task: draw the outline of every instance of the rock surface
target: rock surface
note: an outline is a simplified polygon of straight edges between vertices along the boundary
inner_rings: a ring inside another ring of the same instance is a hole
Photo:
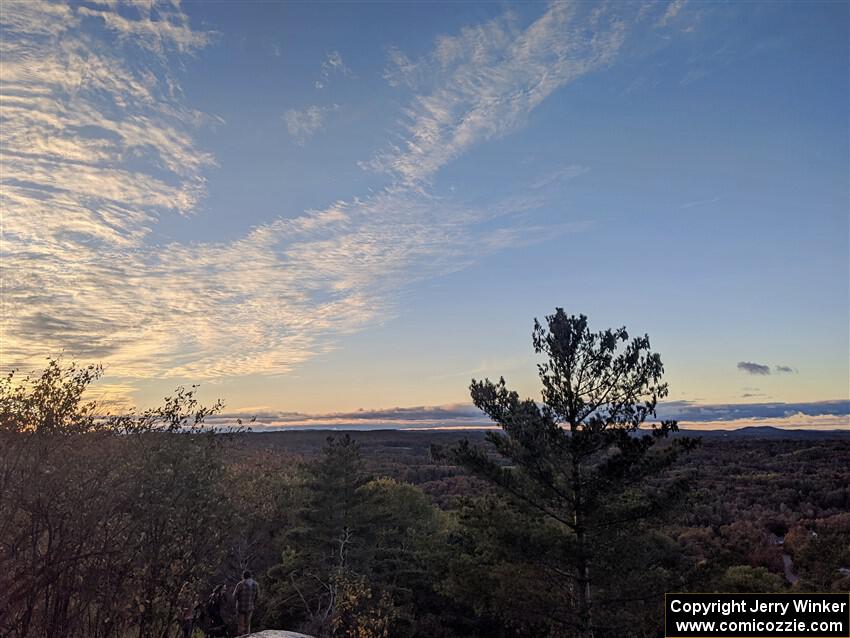
[[[248,634],[241,637],[242,638],[312,638],[314,637],[303,634],[289,631],[277,630],[265,630],[260,632]]]

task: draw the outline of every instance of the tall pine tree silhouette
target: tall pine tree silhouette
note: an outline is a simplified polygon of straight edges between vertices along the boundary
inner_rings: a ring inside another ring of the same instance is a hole
[[[548,359],[537,367],[542,385],[542,404],[509,390],[503,377],[497,383],[473,380],[470,389],[473,402],[503,429],[487,435],[499,458],[465,441],[453,449],[451,456],[476,475],[497,485],[519,506],[563,532],[565,550],[556,558],[564,590],[569,593],[571,633],[582,638],[593,638],[596,627],[607,627],[610,619],[598,623],[593,613],[623,594],[611,586],[611,539],[616,531],[660,511],[674,490],[671,483],[659,483],[646,490],[647,485],[673,461],[678,451],[693,445],[694,439],[678,439],[655,450],[656,443],[678,429],[675,421],[654,422],[646,433],[638,428],[655,415],[657,401],[668,394],[660,355],[651,351],[648,336],[630,338],[625,328],[591,332],[585,315],[571,316],[559,308],[541,324],[536,319],[533,332],[534,350]],[[606,596],[597,600],[597,592]]]

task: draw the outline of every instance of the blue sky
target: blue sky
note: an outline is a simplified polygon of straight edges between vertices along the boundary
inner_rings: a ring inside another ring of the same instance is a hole
[[[264,414],[269,422],[342,422],[361,409],[375,410],[375,422],[417,413],[415,423],[467,417],[469,378],[502,375],[526,395],[538,394],[530,335],[532,320],[560,307],[587,314],[595,327],[626,325],[635,333],[648,332],[666,364],[672,406],[736,406],[712,411],[718,421],[774,418],[776,424],[847,426],[850,376],[848,241],[848,7],[846,3],[704,3],[678,0],[654,3],[155,3],[150,10],[118,3],[8,3],[3,30],[3,367],[33,369],[49,354],[106,364],[102,395],[140,405],[152,404],[177,384],[201,382],[205,398],[223,397],[231,411]]]

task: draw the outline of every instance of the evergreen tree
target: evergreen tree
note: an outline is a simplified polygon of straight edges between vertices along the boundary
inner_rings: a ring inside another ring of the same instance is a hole
[[[366,522],[368,513],[361,489],[368,481],[363,465],[358,443],[346,435],[338,440],[329,436],[321,457],[315,461],[304,465],[303,504],[296,518],[301,524],[287,532],[281,563],[270,570],[270,589],[274,599],[271,605],[270,620],[286,625],[299,622],[308,630],[326,636],[331,630],[342,591],[348,582],[353,566],[361,564],[368,526]]]
[[[617,562],[628,562],[630,571],[636,569],[634,558],[649,549],[638,549],[644,520],[661,511],[678,484],[660,479],[680,449],[692,445],[692,439],[679,439],[666,446],[655,445],[678,427],[674,421],[654,422],[648,434],[638,430],[655,413],[657,401],[667,395],[661,357],[651,351],[648,336],[630,338],[625,328],[591,333],[585,316],[569,316],[560,308],[542,325],[535,320],[533,339],[535,351],[548,359],[539,365],[543,405],[507,389],[505,381],[473,381],[470,389],[474,403],[501,427],[504,433],[489,433],[488,438],[498,458],[465,442],[454,448],[452,456],[473,473],[494,483],[509,497],[513,516],[525,521],[514,520],[509,530],[499,523],[507,519],[504,514],[492,518],[494,525],[480,527],[503,552],[512,544],[519,559],[514,574],[538,585],[534,593],[524,592],[530,610],[537,604],[541,618],[552,618],[554,636],[567,631],[582,638],[615,633],[618,611],[630,600],[640,599],[642,592],[624,591],[625,572],[618,570]],[[552,553],[542,556],[531,556],[535,542]],[[653,570],[667,560],[663,555],[653,559]],[[520,570],[519,564],[532,567],[530,574]]]
[[[296,518],[300,524],[288,532],[281,563],[269,572],[273,601],[269,621],[276,626],[302,626],[305,632],[319,636],[374,638],[391,635],[396,637],[424,635],[419,630],[419,612],[429,615],[435,605],[431,568],[428,561],[443,524],[443,517],[419,488],[386,478],[371,479],[365,470],[358,443],[347,435],[338,439],[329,438],[320,458],[304,466],[303,505]]]

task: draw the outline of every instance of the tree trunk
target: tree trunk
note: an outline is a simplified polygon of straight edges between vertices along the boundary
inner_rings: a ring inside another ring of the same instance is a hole
[[[576,539],[578,553],[577,560],[577,592],[578,614],[578,629],[577,638],[593,638],[591,603],[592,603],[589,560],[588,559],[583,497],[582,492],[580,463],[576,454],[573,454],[572,465],[573,508]]]

